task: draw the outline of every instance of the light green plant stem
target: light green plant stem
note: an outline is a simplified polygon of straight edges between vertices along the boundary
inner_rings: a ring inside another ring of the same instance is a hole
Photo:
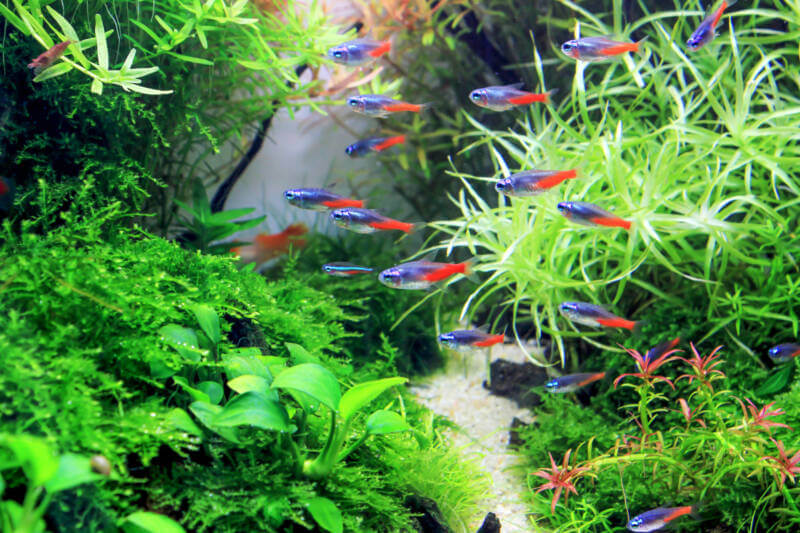
[[[366,432],[349,447],[338,456],[337,462],[341,462],[353,451],[366,441],[366,439],[371,435],[367,432]]]

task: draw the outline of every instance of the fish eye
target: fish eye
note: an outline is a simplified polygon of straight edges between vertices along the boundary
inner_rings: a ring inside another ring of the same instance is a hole
[[[354,107],[358,106],[359,102],[357,98],[353,97],[352,97],[348,99],[348,105],[352,107]]]
[[[354,150],[354,147],[352,146],[348,146],[345,150],[346,154],[352,154]]]
[[[343,56],[344,55],[342,51],[340,50],[334,50],[332,54],[334,58],[341,59]]]
[[[768,352],[771,357],[773,357],[777,356],[778,352],[778,346],[777,346],[770,348]]]
[[[286,190],[288,191],[285,191],[284,195],[287,200],[291,200],[295,198],[295,193],[292,191],[290,190]]]
[[[567,52],[571,51],[574,47],[574,45],[568,42],[563,44],[562,45],[562,51]]]
[[[566,203],[564,202],[562,202],[557,205],[557,209],[561,212],[563,212],[567,210],[568,208]]]
[[[328,265],[323,265],[322,270],[325,272],[331,272],[332,270],[332,268]]]
[[[497,191],[502,191],[506,189],[509,184],[506,180],[500,180],[496,182],[495,187]]]
[[[471,100],[476,101],[480,101],[481,99],[481,95],[479,91],[473,91],[470,95]]]
[[[545,385],[546,388],[552,388],[556,387],[558,383],[556,379],[553,379],[548,382]]]
[[[336,211],[335,210],[332,214],[332,217],[337,220],[340,220],[344,218],[344,213]]]

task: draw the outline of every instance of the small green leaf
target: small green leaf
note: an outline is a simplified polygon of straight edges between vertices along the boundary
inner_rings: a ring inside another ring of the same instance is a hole
[[[337,410],[341,396],[340,388],[335,376],[327,369],[317,364],[307,363],[294,366],[285,370],[275,378],[272,384],[272,388],[295,390],[308,395],[335,411]]]
[[[100,80],[95,78],[92,82],[90,87],[90,91],[94,94],[102,94],[103,88],[103,84]]]
[[[43,485],[54,476],[59,466],[58,461],[49,445],[42,439],[26,435],[8,435],[0,438],[0,447],[8,448],[12,453],[23,470],[31,485],[35,487]]]
[[[350,419],[353,416],[360,410],[379,396],[385,391],[391,387],[405,383],[408,379],[401,377],[392,377],[363,383],[356,385],[344,393],[339,404],[340,415],[346,420]]]
[[[397,413],[391,411],[379,410],[368,417],[366,424],[366,429],[368,434],[375,435],[403,432],[411,429],[408,423]]]
[[[227,428],[214,425],[214,419],[224,408],[204,401],[195,401],[189,407],[190,411],[198,418],[204,426],[230,441],[235,443],[239,443],[238,435],[235,428]]]
[[[766,396],[778,393],[784,390],[791,384],[795,368],[795,364],[785,364],[773,370],[773,371],[754,392],[759,396]]]
[[[251,391],[266,393],[269,388],[269,383],[263,377],[252,375],[241,375],[227,382],[228,387],[240,394]]]
[[[329,499],[322,497],[315,497],[306,501],[306,505],[312,517],[321,528],[331,533],[342,533],[343,529],[343,519],[340,511],[336,505]]]
[[[208,396],[210,403],[215,404],[219,404],[223,397],[223,387],[219,383],[212,381],[205,381],[197,384],[197,388]]]
[[[206,352],[200,349],[197,335],[193,329],[187,328],[174,324],[169,324],[160,328],[157,332],[161,335],[161,339],[173,347],[184,357],[193,362],[199,362],[201,358]]]
[[[104,26],[100,14],[95,14],[95,34],[98,59],[98,64],[100,68],[106,71],[109,69],[109,59],[107,43]]]
[[[221,339],[220,326],[219,318],[214,309],[206,305],[197,304],[189,307],[195,316],[202,329],[208,337],[215,345],[220,343]]]
[[[41,82],[67,73],[74,69],[71,64],[65,62],[61,62],[57,64],[45,69],[36,76],[33,80],[35,82]]]
[[[278,402],[268,399],[262,394],[255,392],[247,392],[233,398],[214,418],[213,424],[222,427],[255,426],[263,429],[281,431],[290,431],[290,425],[288,415],[282,405]]]
[[[94,472],[91,467],[89,458],[71,454],[64,454],[59,459],[58,469],[52,478],[49,479],[45,485],[46,490],[52,493],[70,489],[81,484],[96,481],[104,477]]]
[[[232,355],[226,354],[223,358],[223,364],[228,378],[231,379],[244,375],[253,375],[263,378],[270,383],[272,382],[272,374],[267,366],[270,358],[260,355],[259,349],[241,349]]]
[[[179,408],[175,408],[167,414],[166,421],[174,428],[196,436],[202,436],[202,430],[198,427],[185,410]]]
[[[231,209],[222,211],[209,216],[208,221],[213,224],[220,224],[231,221],[251,213],[256,210],[254,208],[241,208],[237,209]]]
[[[172,378],[174,382],[182,388],[185,392],[189,394],[193,401],[199,401],[208,402],[216,404],[220,402],[212,402],[209,396],[206,392],[199,389],[191,386],[185,378],[181,376],[173,376]]]
[[[320,359],[312,355],[303,347],[297,344],[287,342],[285,344],[290,354],[290,359],[294,364],[315,363],[320,364]]]
[[[125,518],[121,525],[122,529],[127,533],[186,533],[182,526],[167,516],[155,513],[143,511],[138,511]]]

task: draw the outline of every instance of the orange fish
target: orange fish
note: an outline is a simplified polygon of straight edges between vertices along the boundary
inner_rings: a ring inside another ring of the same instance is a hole
[[[305,246],[307,241],[298,237],[305,235],[309,231],[306,225],[302,223],[296,223],[290,225],[281,232],[273,234],[258,234],[253,240],[252,244],[234,247],[230,251],[238,255],[243,262],[261,264],[280,256],[288,253],[291,247],[300,248]]]
[[[32,62],[28,64],[28,68],[33,69],[36,74],[38,74],[43,70],[49,67],[63,55],[69,45],[73,42],[68,40],[55,45],[35,58]]]

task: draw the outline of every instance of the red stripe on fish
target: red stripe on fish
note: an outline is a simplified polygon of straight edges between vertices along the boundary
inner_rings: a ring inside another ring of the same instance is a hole
[[[513,97],[509,98],[507,102],[517,105],[522,105],[531,103],[542,102],[546,103],[550,101],[550,93],[543,93],[539,94],[535,93],[528,93],[521,96]]]
[[[663,518],[664,522],[669,522],[681,516],[689,514],[692,512],[692,506],[686,506],[677,508],[671,513]]]
[[[401,135],[399,136],[391,137],[373,147],[373,151],[381,151],[385,149],[395,145],[404,143],[406,139],[405,135]]]
[[[711,24],[712,28],[715,28],[724,12],[729,6],[724,0],[721,5],[717,11],[713,20]]]
[[[582,387],[590,383],[603,379],[605,376],[605,372],[601,372],[601,373],[594,374],[586,379],[587,380],[581,381],[582,382],[576,384],[577,387]]]
[[[451,264],[443,266],[440,268],[423,276],[424,281],[437,282],[443,280],[457,273],[468,273],[468,263],[460,263],[458,264]]]
[[[402,102],[395,104],[391,104],[383,106],[383,110],[390,112],[398,112],[409,111],[418,113],[422,110],[423,106],[419,104],[413,104]]]
[[[391,47],[391,41],[385,41],[378,47],[367,53],[371,56],[376,58],[390,51]]]
[[[639,49],[639,43],[626,43],[607,47],[598,51],[600,54],[608,56],[617,55],[627,52],[637,52]]]
[[[344,199],[335,200],[320,202],[327,207],[333,209],[348,207],[362,208],[364,202],[360,200]]]
[[[493,335],[484,340],[478,341],[472,344],[477,347],[488,347],[503,342],[506,336],[502,334]]]
[[[600,324],[607,327],[614,327],[627,329],[632,330],[636,327],[636,322],[618,317],[612,318],[594,318]]]
[[[542,179],[535,184],[539,188],[550,188],[555,186],[559,184],[567,179],[572,179],[577,177],[577,172],[574,170],[569,170],[565,171],[562,171]]]
[[[384,220],[386,221],[381,221],[369,223],[368,225],[376,229],[383,230],[400,230],[410,234],[413,229],[415,224],[408,223],[404,223],[399,221],[393,220]]]
[[[594,223],[602,226],[613,227],[620,227],[629,230],[631,226],[631,222],[620,218],[615,217],[611,218],[599,217],[595,217],[588,219]]]

